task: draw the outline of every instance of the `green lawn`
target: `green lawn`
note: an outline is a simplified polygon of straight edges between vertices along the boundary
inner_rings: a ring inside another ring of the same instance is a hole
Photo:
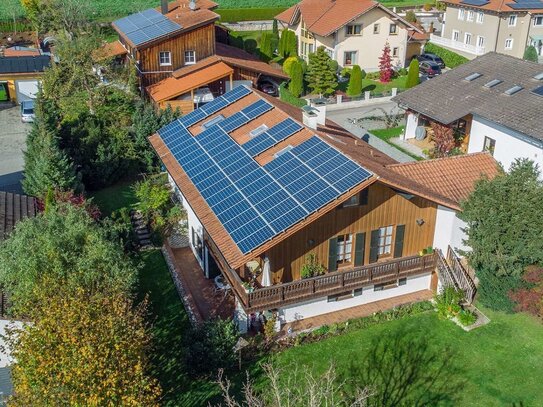
[[[295,364],[304,364],[319,372],[323,371],[333,362],[339,373],[355,380],[375,380],[375,386],[389,394],[392,401],[395,395],[408,405],[495,406],[543,406],[543,387],[540,382],[543,372],[543,324],[524,314],[508,315],[484,310],[493,322],[488,325],[467,333],[451,322],[439,320],[436,314],[431,312],[353,332],[316,343],[293,348],[276,355],[275,363],[287,371]],[[412,396],[420,395],[425,402],[421,404],[414,403],[413,398],[403,398],[397,393],[406,388]],[[381,367],[378,371],[371,360],[380,360]],[[428,375],[434,378],[436,382],[428,386]],[[379,377],[390,378],[386,386]]]
[[[91,194],[94,203],[97,204],[104,216],[109,216],[112,212],[125,207],[132,208],[138,201],[132,189],[133,183],[125,182],[98,191]]]
[[[397,149],[408,155],[418,161],[423,160],[423,158],[413,154],[409,151],[391,142],[390,138],[399,137],[403,132],[406,126],[399,126],[394,128],[386,129],[378,129],[370,130],[370,133],[378,137],[392,146]]]

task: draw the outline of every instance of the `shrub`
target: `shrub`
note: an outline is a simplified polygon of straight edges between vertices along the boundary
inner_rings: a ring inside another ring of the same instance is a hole
[[[351,73],[351,68],[347,67],[345,67],[340,71],[340,75],[343,77],[350,77]]]
[[[244,50],[249,53],[254,54],[256,51],[258,47],[258,44],[256,40],[251,38],[249,38],[244,41],[243,46]]]
[[[532,267],[528,267],[522,278],[526,287],[510,292],[509,296],[516,304],[516,310],[518,311],[527,312],[540,318],[543,318],[543,267],[538,267],[534,266]]]
[[[186,349],[185,360],[186,366],[190,367],[189,372],[195,376],[203,376],[214,373],[219,369],[228,369],[235,365],[236,361],[236,355],[233,350],[238,338],[237,328],[232,320],[228,320],[216,319],[205,322],[189,331],[185,338]]]
[[[299,61],[295,61],[290,68],[290,72],[291,80],[289,84],[289,90],[294,97],[298,97],[302,94],[304,85],[303,82],[303,70],[302,65]]]
[[[457,318],[461,325],[465,326],[469,326],[474,324],[477,320],[477,315],[475,312],[467,310],[461,310],[458,315]]]
[[[260,51],[261,59],[268,61],[273,57],[274,50],[273,45],[273,34],[268,32],[264,32],[261,37],[260,46]]]
[[[414,23],[417,22],[417,19],[414,11],[412,10],[408,10],[410,11],[407,11],[405,18],[408,22]]]
[[[364,79],[365,79],[367,75],[366,71],[362,69],[361,72],[361,78]]]
[[[378,72],[371,72],[366,74],[366,79],[373,80],[378,80],[380,77],[380,72],[376,71]]]
[[[279,90],[280,100],[281,100],[294,106],[298,107],[302,107],[307,105],[307,104],[306,100],[295,97],[286,87],[286,83],[282,83],[279,88]]]
[[[397,71],[397,72],[399,76],[406,76],[408,73],[408,69],[404,68],[402,68]]]
[[[468,59],[454,52],[441,47],[436,45],[432,43],[427,43],[424,48],[424,51],[428,53],[432,53],[437,55],[441,57],[445,63],[447,67],[452,68],[456,67],[465,63],[469,61]]]
[[[301,275],[302,279],[321,275],[325,274],[326,270],[323,265],[318,262],[317,256],[313,253],[309,253],[306,257],[306,263],[302,266],[301,271]]]
[[[533,46],[528,46],[525,50],[524,52],[523,59],[527,61],[536,62],[538,62],[538,56],[536,48]]]
[[[388,42],[386,42],[384,47],[382,51],[382,54],[379,59],[380,81],[383,83],[387,83],[391,81],[393,73],[391,57],[390,46]]]
[[[283,64],[283,70],[287,75],[291,76],[291,68],[294,63],[299,62],[299,61],[298,57],[294,56],[293,57],[289,57],[286,59],[285,60]]]
[[[431,3],[426,3],[425,5],[424,3],[423,9],[426,11],[431,11],[433,9],[434,5]]]
[[[434,299],[436,303],[436,307],[439,318],[451,318],[458,315],[461,310],[460,302],[464,299],[464,295],[461,291],[457,290],[453,287],[445,287],[441,292],[435,295]]]
[[[332,59],[329,62],[330,69],[334,71],[335,72],[337,72],[339,68],[339,66],[338,62]]]
[[[418,61],[415,57],[411,62],[409,66],[408,76],[406,82],[406,88],[411,88],[419,84],[420,80],[419,75],[419,63]]]
[[[350,96],[359,96],[362,91],[362,71],[358,65],[354,65],[352,69],[350,79],[346,93]]]
[[[285,57],[293,56],[297,56],[297,38],[295,32],[287,29],[286,29],[281,32],[281,34],[278,46],[278,51],[281,56]]]
[[[318,336],[324,336],[330,332],[330,326],[326,325],[324,325],[316,329],[312,332],[313,335]]]
[[[276,333],[275,328],[276,323],[276,319],[277,318],[274,317],[267,319],[264,325],[264,336],[266,339],[266,341],[270,342],[275,337]]]

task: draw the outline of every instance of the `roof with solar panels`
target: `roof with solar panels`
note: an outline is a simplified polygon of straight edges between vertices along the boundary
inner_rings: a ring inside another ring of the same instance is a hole
[[[162,128],[149,140],[209,234],[231,267],[237,268],[250,257],[262,252],[268,245],[276,243],[330,210],[375,181],[373,174],[300,123],[247,87],[239,86],[233,90]]]
[[[480,117],[535,139],[540,144],[543,140],[543,121],[541,116],[543,104],[543,65],[523,60],[502,54],[491,52],[477,58],[402,93],[391,99],[401,106],[419,113],[444,124],[449,124],[469,114]]]
[[[479,9],[497,12],[511,13],[512,12],[526,12],[543,13],[543,0],[444,0],[444,3],[472,7]]]

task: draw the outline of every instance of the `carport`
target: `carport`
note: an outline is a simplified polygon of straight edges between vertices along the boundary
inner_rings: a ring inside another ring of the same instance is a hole
[[[49,67],[51,63],[50,56],[42,55],[37,56],[8,56],[0,57],[0,93],[7,95],[7,99],[17,103],[27,100],[35,98],[39,89],[39,84],[44,71]]]

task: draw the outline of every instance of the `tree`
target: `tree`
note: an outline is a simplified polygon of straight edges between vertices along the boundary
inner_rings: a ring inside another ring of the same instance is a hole
[[[42,298],[41,293],[53,295],[61,289],[67,296],[81,287],[91,294],[95,292],[110,293],[122,292],[127,293],[131,291],[136,278],[137,269],[123,251],[119,241],[112,240],[110,231],[96,223],[83,208],[79,208],[69,204],[57,203],[53,208],[35,217],[21,221],[11,236],[0,245],[0,283],[10,294],[14,315],[24,317],[30,314]],[[54,285],[47,286],[44,282],[55,281]]]
[[[413,58],[409,66],[409,69],[406,81],[406,88],[411,88],[419,84],[420,83],[419,74],[419,63],[417,59]]]
[[[281,36],[279,42],[279,47],[278,51],[280,56],[284,58],[295,56],[297,56],[297,38],[295,32],[287,29],[286,29],[281,32]]]
[[[380,81],[383,83],[387,83],[391,81],[393,72],[392,65],[390,49],[390,46],[388,42],[386,42],[382,52],[382,54],[379,58]]]
[[[354,65],[350,73],[350,79],[347,90],[347,95],[352,96],[359,96],[362,92],[362,73],[361,69],[359,65]]]
[[[294,63],[299,62],[299,58],[294,56],[292,57],[288,57],[283,63],[282,69],[287,75],[291,76],[291,68]]]
[[[405,17],[406,21],[407,21],[411,23],[416,23],[417,21],[417,19],[414,11],[412,10],[408,10]]]
[[[523,57],[524,60],[534,62],[538,62],[538,56],[536,48],[534,46],[530,45],[525,49]]]
[[[295,97],[299,97],[303,91],[303,68],[300,62],[296,60],[291,66],[290,71],[290,76],[291,78],[288,89]]]
[[[274,36],[279,37],[278,23],[277,19],[274,19],[273,21],[272,28],[272,32]]]
[[[543,183],[539,178],[540,172],[537,166],[531,160],[521,159],[514,162],[507,173],[503,173],[492,179],[484,178],[477,183],[473,192],[461,206],[460,218],[467,223],[465,244],[473,250],[465,253],[469,261],[480,281],[479,292],[480,301],[486,306],[509,311],[513,310],[513,304],[508,297],[509,291],[520,287],[522,274],[527,266],[539,264],[543,264],[543,240],[540,235],[543,228],[543,218],[540,214],[543,197]]]
[[[318,51],[309,55],[309,63],[305,77],[309,87],[313,92],[322,95],[327,95],[332,94],[338,85],[337,80],[336,73],[330,65],[330,57],[323,46],[321,46],[316,50]]]
[[[453,130],[451,127],[443,125],[437,122],[432,122],[431,127],[433,131],[433,139],[435,146],[433,152],[433,158],[439,158],[448,156],[452,154],[455,147],[456,143]]]
[[[31,311],[32,324],[26,324],[22,329],[10,332],[7,337],[17,363],[12,368],[14,392],[10,405],[25,406],[80,405],[134,405],[157,406],[160,393],[160,388],[156,380],[148,376],[150,347],[150,337],[145,325],[145,303],[133,309],[133,299],[118,293],[112,295],[99,292],[92,293],[80,287],[68,295],[58,294],[64,288],[54,279],[43,280],[44,285],[57,287],[57,294],[50,295],[50,290],[41,290],[39,286],[35,287],[41,305]]]
[[[262,34],[260,44],[260,52],[262,59],[263,59],[267,61],[273,58],[273,53],[274,51],[272,47],[273,34],[266,32]]]

